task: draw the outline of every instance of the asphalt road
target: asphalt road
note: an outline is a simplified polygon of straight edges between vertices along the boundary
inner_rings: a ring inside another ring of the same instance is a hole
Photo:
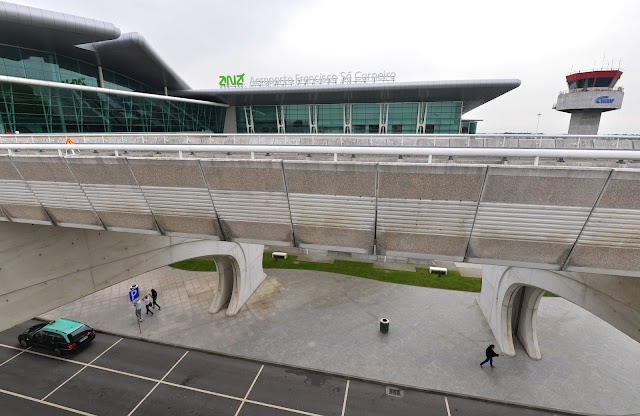
[[[0,333],[0,408],[3,415],[18,416],[60,416],[83,415],[125,416],[129,415],[252,416],[292,416],[296,415],[353,416],[401,415],[470,416],[550,416],[554,413],[405,389],[399,390],[400,397],[389,394],[388,386],[317,373],[167,346],[99,333],[94,341],[80,351],[58,358],[47,351],[20,348],[16,336],[36,321],[29,321]]]

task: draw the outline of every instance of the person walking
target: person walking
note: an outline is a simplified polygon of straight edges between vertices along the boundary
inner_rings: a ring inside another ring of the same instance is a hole
[[[154,314],[153,311],[150,310],[152,301],[151,297],[148,293],[144,298],[144,301],[146,309],[146,314],[150,314],[149,313],[152,315]]]
[[[152,301],[153,308],[158,307],[158,310],[162,309],[161,308],[159,304],[157,302],[158,293],[152,287],[151,292]]]
[[[135,308],[135,312],[139,322],[143,319],[141,315],[142,303],[139,297],[136,302],[134,304]]]
[[[485,363],[489,362],[491,367],[494,367],[493,362],[493,358],[501,355],[503,354],[497,354],[494,350],[494,344],[491,344],[486,350],[486,359],[480,364],[481,368]]]

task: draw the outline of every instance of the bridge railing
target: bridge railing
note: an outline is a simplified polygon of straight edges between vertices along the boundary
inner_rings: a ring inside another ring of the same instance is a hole
[[[142,157],[150,155],[154,157],[158,155],[182,158],[186,155],[197,154],[206,157],[213,157],[217,154],[239,154],[250,155],[251,159],[255,159],[257,155],[290,155],[309,156],[313,154],[320,155],[332,155],[335,162],[339,155],[391,156],[397,157],[410,156],[426,158],[430,164],[434,157],[461,157],[481,159],[485,158],[492,159],[501,158],[532,159],[535,166],[542,159],[554,159],[561,160],[570,159],[593,160],[636,161],[640,160],[640,150],[616,149],[560,149],[538,148],[499,148],[453,147],[354,146],[254,145],[244,145],[158,144],[139,144],[117,143],[102,144],[98,143],[68,145],[63,143],[51,144],[0,143],[0,155],[3,148],[9,156],[19,151],[35,152],[45,154],[40,152],[54,152],[61,156],[72,156],[79,152],[87,151],[83,156],[91,155],[90,151],[107,152],[109,156],[121,156],[142,151]]]
[[[39,134],[35,135],[15,134],[0,135],[0,143],[20,143],[47,144],[64,143],[68,139],[78,144],[94,143],[107,144],[117,143],[136,144],[163,144],[250,145],[292,145],[315,146],[346,146],[457,147],[492,148],[541,148],[564,149],[640,149],[640,135],[602,135],[598,136],[574,135],[498,134],[462,134],[448,135],[438,134],[416,135],[386,134],[226,134],[194,133],[137,133],[107,134],[97,133],[95,134]]]

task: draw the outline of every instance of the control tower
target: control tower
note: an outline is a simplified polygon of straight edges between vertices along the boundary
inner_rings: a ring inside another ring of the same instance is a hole
[[[553,108],[559,111],[571,113],[571,117],[568,134],[593,135],[598,134],[599,125],[602,112],[620,109],[623,101],[624,91],[622,87],[615,88],[616,83],[622,75],[622,70],[597,70],[573,73],[566,76],[567,85],[569,89],[560,93]]]

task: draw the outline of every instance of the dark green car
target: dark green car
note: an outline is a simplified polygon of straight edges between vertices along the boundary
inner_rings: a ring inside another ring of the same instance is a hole
[[[59,319],[49,323],[43,323],[30,327],[17,337],[21,346],[25,348],[32,346],[49,349],[59,356],[66,352],[74,351],[94,340],[96,334],[95,330],[83,323],[66,319]]]

